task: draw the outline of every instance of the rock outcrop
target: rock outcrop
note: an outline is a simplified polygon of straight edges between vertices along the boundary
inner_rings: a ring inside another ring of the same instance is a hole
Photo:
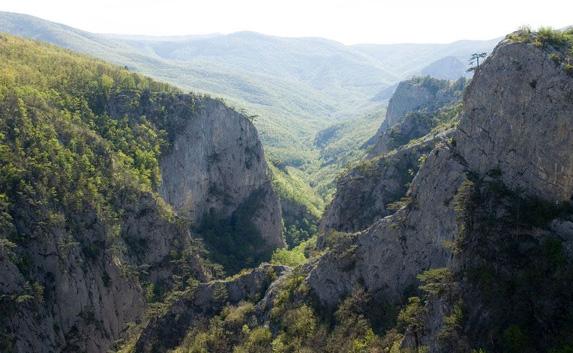
[[[444,246],[444,242],[452,240],[457,233],[456,215],[452,201],[465,176],[466,169],[462,162],[450,146],[443,145],[431,152],[426,161],[412,182],[408,196],[410,200],[405,206],[392,215],[381,219],[365,230],[352,236],[352,240],[338,251],[332,251],[323,256],[309,275],[309,282],[321,302],[328,306],[333,306],[343,297],[351,293],[357,285],[361,285],[370,292],[380,292],[390,300],[398,301],[406,288],[416,283],[416,275],[431,267],[445,267],[451,259],[451,254]]]
[[[452,267],[454,254],[447,245],[456,240],[460,232],[454,201],[468,176],[483,178],[489,173],[501,176],[503,184],[510,190],[518,190],[553,202],[571,199],[571,167],[573,144],[571,120],[573,89],[573,79],[558,65],[552,62],[546,49],[527,43],[505,41],[500,43],[489,59],[480,67],[464,97],[464,109],[459,128],[453,134],[449,143],[439,144],[431,153],[413,180],[408,193],[409,203],[391,216],[379,220],[367,229],[351,236],[347,244],[324,255],[307,278],[320,301],[327,305],[334,305],[357,286],[363,286],[367,291],[380,293],[397,301],[407,288],[417,283],[416,275],[430,268]],[[407,101],[401,111],[416,104]]]
[[[4,322],[13,336],[10,351],[19,352],[66,352],[70,351],[105,352],[113,341],[122,335],[127,323],[139,320],[146,306],[145,296],[140,279],[159,284],[169,281],[175,275],[191,276],[204,280],[209,277],[196,253],[192,252],[191,237],[188,231],[165,219],[163,206],[150,194],[143,194],[137,199],[122,199],[123,195],[118,195],[118,202],[127,202],[123,219],[122,239],[111,245],[93,211],[91,219],[81,214],[82,221],[92,225],[93,229],[86,227],[83,234],[72,240],[64,228],[59,229],[46,236],[36,238],[25,251],[17,251],[13,256],[4,252],[0,256],[0,290],[3,296],[3,314],[10,322]],[[21,262],[10,260],[16,256],[29,265],[28,272],[22,272]],[[33,298],[22,302],[28,293],[36,293]],[[135,276],[136,271],[145,271],[139,279]],[[123,253],[113,246],[121,246],[127,250]],[[8,307],[13,299],[17,304]]]
[[[144,328],[135,345],[134,353],[165,352],[176,347],[183,339],[191,327],[203,319],[211,317],[219,312],[227,305],[235,305],[242,301],[256,301],[260,300],[273,281],[285,271],[287,267],[264,264],[250,272],[229,280],[222,280],[201,284],[189,293],[184,293],[183,297],[173,302],[161,315],[154,318]]]
[[[467,91],[464,101],[464,118],[459,126],[458,149],[473,170],[482,174],[492,169],[501,169],[503,182],[512,188],[519,188],[548,200],[570,200],[573,195],[573,141],[573,81],[568,73],[550,57],[545,50],[526,43],[514,43],[507,41],[499,45],[485,65],[481,67]]]
[[[178,134],[169,153],[161,159],[162,183],[160,187],[160,193],[179,215],[199,225],[206,214],[213,214],[220,218],[228,218],[238,209],[248,203],[257,202],[250,216],[266,244],[262,251],[284,246],[284,242],[281,235],[281,210],[278,197],[272,187],[267,165],[264,156],[263,150],[254,125],[240,114],[216,100],[206,99],[196,105],[196,115]]]
[[[461,94],[465,86],[465,78],[454,81],[440,80],[429,77],[422,77],[400,82],[389,103],[385,119],[374,137],[369,142],[373,145],[367,157],[372,158],[380,154],[386,153],[411,140],[425,135],[437,124],[432,118],[437,111],[461,99]]]
[[[418,143],[401,148],[385,155],[381,155],[375,158],[361,162],[359,166],[353,168],[346,174],[340,177],[337,183],[337,191],[320,224],[320,236],[327,236],[331,231],[354,232],[366,229],[377,220],[391,214],[395,211],[396,203],[406,196],[410,183],[417,172],[424,156],[432,150],[436,142],[444,139],[447,134],[436,137],[431,137]]]
[[[281,213],[279,200],[273,188],[263,150],[256,128],[245,116],[230,108],[221,101],[207,97],[197,97],[189,95],[144,95],[140,98],[137,106],[133,107],[129,102],[133,97],[126,93],[109,97],[104,110],[110,115],[119,119],[125,116],[143,116],[151,120],[164,120],[168,128],[170,145],[160,160],[161,182],[158,190],[163,199],[170,204],[179,216],[199,225],[205,215],[212,215],[222,219],[227,219],[240,208],[257,203],[249,216],[267,245],[262,251],[284,246],[281,233]],[[168,111],[159,110],[160,106],[170,106]]]
[[[461,93],[466,84],[464,79],[454,82],[439,80],[426,77],[402,82],[390,102],[386,119],[371,142],[375,145],[366,159],[338,179],[337,191],[321,222],[320,234],[325,235],[332,231],[353,232],[365,229],[377,220],[393,213],[401,199],[406,196],[410,183],[416,174],[422,161],[438,142],[447,140],[453,132],[452,128],[459,119]],[[391,127],[389,120],[394,122]]]

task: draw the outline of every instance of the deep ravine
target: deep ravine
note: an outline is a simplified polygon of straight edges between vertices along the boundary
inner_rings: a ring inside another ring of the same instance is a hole
[[[507,36],[477,69],[471,81],[414,78],[400,83],[389,103],[385,121],[369,142],[370,153],[337,178],[337,190],[322,219],[316,236],[283,253],[293,266],[284,266],[272,252],[285,246],[281,205],[269,171],[283,166],[268,166],[258,134],[249,118],[214,98],[190,94],[111,65],[50,46],[1,34],[0,56],[7,69],[0,71],[0,306],[0,352],[102,352],[317,353],[377,352],[488,353],[565,353],[573,350],[573,204],[573,32],[521,30]],[[293,219],[306,213],[282,202]]]

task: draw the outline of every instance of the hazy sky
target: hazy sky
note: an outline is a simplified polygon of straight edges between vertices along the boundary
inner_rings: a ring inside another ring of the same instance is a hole
[[[224,33],[246,30],[281,36],[313,36],[329,38],[346,43],[448,42],[460,39],[491,39],[505,34],[523,25],[537,26],[547,25],[559,28],[573,24],[573,0],[490,0],[472,1],[450,0],[125,0],[0,0],[0,10],[26,13],[93,32],[158,35],[170,35]]]

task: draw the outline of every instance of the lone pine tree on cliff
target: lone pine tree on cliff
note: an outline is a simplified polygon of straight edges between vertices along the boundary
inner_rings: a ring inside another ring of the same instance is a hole
[[[470,67],[467,71],[469,72],[474,71],[478,69],[480,64],[480,59],[486,58],[487,54],[486,52],[481,52],[483,53],[473,53],[470,59],[469,64],[470,62]]]

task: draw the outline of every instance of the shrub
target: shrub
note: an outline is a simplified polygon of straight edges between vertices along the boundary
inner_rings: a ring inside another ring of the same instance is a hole
[[[288,250],[286,249],[277,249],[273,254],[271,259],[271,263],[279,265],[282,265],[294,267],[306,263],[306,257],[303,249],[298,245],[296,248]]]
[[[544,45],[548,45],[559,46],[563,45],[567,43],[569,39],[565,32],[553,29],[549,27],[540,27],[537,33],[537,39]]]
[[[423,304],[422,300],[418,297],[410,297],[408,300],[408,304],[401,310],[398,316],[397,325],[398,329],[403,333],[408,329],[412,330],[414,332],[421,332],[424,327],[424,322],[423,317],[426,311]]]
[[[451,271],[447,268],[436,268],[425,271],[416,277],[422,282],[420,289],[430,294],[435,295],[442,295],[451,288],[453,281],[453,275]]]
[[[561,62],[561,58],[559,54],[555,53],[551,53],[549,56],[550,60],[552,60],[555,64],[559,65]]]
[[[242,344],[234,348],[233,353],[267,353],[272,351],[272,336],[271,332],[269,328],[263,327],[257,327],[249,332],[248,336]]]
[[[564,66],[564,70],[568,75],[573,76],[573,64],[569,63],[565,63]]]
[[[528,41],[531,37],[532,31],[530,27],[526,26],[522,26],[515,32],[508,35],[507,38],[512,41],[519,42],[524,42]]]

